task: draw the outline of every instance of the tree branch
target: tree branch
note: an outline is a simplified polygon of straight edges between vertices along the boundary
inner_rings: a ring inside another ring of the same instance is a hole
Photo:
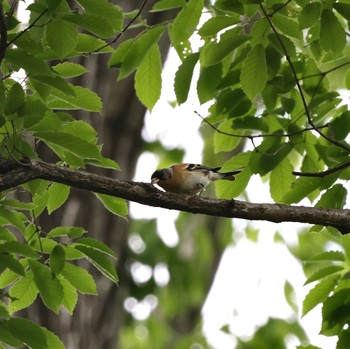
[[[76,170],[32,159],[24,159],[20,162],[9,160],[0,161],[0,191],[11,189],[34,179],[43,179],[68,185],[77,188],[122,198],[146,205],[215,216],[253,220],[262,220],[274,222],[296,222],[336,227],[343,233],[350,233],[350,210],[321,208],[275,204],[262,204],[231,200],[224,200],[187,195],[182,195],[163,192],[157,189],[152,184],[118,180],[80,170]]]

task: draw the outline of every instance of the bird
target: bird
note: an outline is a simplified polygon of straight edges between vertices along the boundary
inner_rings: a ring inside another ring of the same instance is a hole
[[[235,179],[234,175],[239,174],[244,169],[239,169],[229,172],[219,172],[222,167],[209,167],[204,165],[187,163],[178,163],[180,164],[175,164],[168,168],[159,169],[154,172],[151,177],[151,183],[156,184],[168,192],[183,194],[195,194],[199,196],[210,183],[217,180],[225,180],[234,181]]]

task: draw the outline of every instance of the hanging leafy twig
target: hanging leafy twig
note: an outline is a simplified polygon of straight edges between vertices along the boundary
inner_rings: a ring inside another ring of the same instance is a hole
[[[0,36],[1,34],[0,43],[0,65],[6,54],[7,42],[7,20],[5,15],[4,13],[3,6],[1,3],[0,8]]]
[[[311,126],[314,131],[315,131],[322,137],[331,143],[341,148],[350,153],[350,147],[344,144],[339,142],[323,133],[314,123],[312,119],[308,105],[305,98],[304,93],[302,88],[293,63],[285,45],[284,44],[280,35],[271,20],[270,16],[269,16],[261,2],[259,2],[259,6],[270,26],[272,30],[275,34],[278,41],[283,51],[287,61],[290,67],[298,90],[300,95],[305,112],[308,122]]]

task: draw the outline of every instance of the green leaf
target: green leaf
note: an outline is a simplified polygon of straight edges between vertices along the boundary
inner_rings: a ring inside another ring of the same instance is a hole
[[[281,32],[290,37],[296,38],[297,39],[301,39],[302,37],[302,33],[299,28],[298,23],[290,18],[281,14],[277,12],[273,15],[271,19],[273,23]]]
[[[52,87],[57,90],[63,93],[63,94],[73,98],[76,97],[75,91],[71,84],[67,83],[64,79],[58,76],[53,77],[44,75],[33,75],[30,80],[33,84],[36,81],[51,88]],[[50,93],[54,92],[51,89]]]
[[[331,266],[320,269],[313,273],[312,273],[310,277],[306,280],[305,285],[323,278],[330,275],[344,270],[343,266],[333,265]]]
[[[187,2],[187,3],[179,13],[175,19],[171,28],[171,39],[174,46],[180,45],[182,43],[187,41],[191,37],[197,26],[199,22],[202,12],[204,5],[204,0],[191,0]]]
[[[70,315],[72,315],[78,300],[78,296],[76,288],[68,281],[64,278],[63,277],[59,277],[60,282],[63,288],[64,297],[62,303],[62,305],[66,308]]]
[[[112,281],[116,283],[118,283],[118,276],[117,276],[115,268],[112,263],[105,254],[98,251],[92,248],[80,245],[76,245],[75,248],[76,249],[83,253],[96,268],[104,275]]]
[[[0,256],[0,266],[3,266],[22,276],[26,275],[23,267],[21,263],[15,258],[9,254],[5,253],[1,253]]]
[[[221,81],[222,77],[222,64],[219,64],[205,67],[201,70],[197,85],[197,92],[200,103],[204,103],[212,99],[216,96],[218,87]]]
[[[47,341],[45,333],[41,327],[26,319],[20,318],[12,318],[6,322],[6,325],[11,334],[15,337],[21,340],[24,344],[30,348],[41,349],[48,349]]]
[[[193,74],[193,71],[199,57],[199,53],[195,53],[187,56],[179,67],[175,75],[174,88],[177,100],[179,104],[183,103],[187,100]]]
[[[319,304],[325,301],[329,295],[332,290],[333,290],[337,283],[336,278],[332,277],[330,277],[320,281],[313,289],[311,289],[305,298],[303,302],[302,316],[306,316],[305,315]]]
[[[6,103],[5,108],[5,114],[9,115],[14,113],[18,111],[22,106],[24,103],[25,99],[25,95],[22,86],[18,83],[14,83],[7,95]]]
[[[110,59],[109,63],[111,67],[121,67],[118,79],[120,80],[125,78],[131,74],[135,69],[139,67],[144,60],[149,51],[159,40],[163,34],[165,29],[164,27],[155,27],[144,32],[136,39],[129,44],[126,51],[124,46],[120,47],[123,49],[122,60],[120,63],[120,53],[118,48]]]
[[[341,240],[342,246],[344,250],[347,262],[348,261],[350,261],[350,235],[348,234],[346,235],[342,235]]]
[[[65,63],[60,63],[54,66],[53,70],[57,72],[61,77],[66,78],[76,77],[81,75],[88,71],[87,70],[86,68],[79,64],[68,62],[63,62]]]
[[[37,259],[40,257],[39,256],[29,245],[15,241],[11,241],[0,244],[0,253],[15,253],[33,259]]]
[[[198,33],[201,37],[214,36],[220,31],[235,24],[240,23],[240,19],[238,18],[227,16],[222,15],[218,15],[214,17],[213,17],[206,21],[200,29],[199,29]]]
[[[44,141],[48,146],[53,147],[54,151],[57,148],[64,151],[74,154],[74,155],[83,159],[99,159],[101,156],[98,147],[82,139],[77,136],[72,135],[68,133],[51,131],[39,131],[34,133],[36,137]]]
[[[68,21],[72,23],[72,25],[80,27],[94,34],[98,37],[105,38],[105,39],[110,38],[114,35],[115,32],[113,28],[112,24],[104,20],[103,17],[93,14],[87,14],[70,14],[64,17],[64,20]]]
[[[324,260],[331,261],[345,261],[345,257],[343,252],[339,251],[326,251],[312,257],[311,260],[320,261]]]
[[[291,189],[281,200],[281,202],[283,202],[287,204],[297,203],[317,189],[318,189],[321,184],[321,179],[319,178],[305,177],[300,177],[292,184],[292,188]]]
[[[156,44],[149,50],[144,59],[137,69],[135,77],[135,88],[137,96],[142,103],[151,111],[158,100],[161,94],[161,87],[162,83],[161,79],[162,67],[161,57],[158,45]]]
[[[287,302],[292,309],[295,313],[298,313],[298,305],[296,299],[296,295],[293,287],[290,283],[289,281],[286,281],[284,285],[284,292],[285,298]]]
[[[54,228],[47,234],[47,237],[51,238],[61,236],[66,236],[73,239],[81,237],[82,235],[86,233],[86,231],[84,228],[72,226],[62,226]]]
[[[53,76],[54,74],[51,68],[42,60],[20,49],[11,49],[7,48],[5,57],[7,61],[11,63],[20,68],[23,68],[28,74]]]
[[[32,270],[29,270],[24,277],[18,280],[11,288],[9,292],[10,296],[14,298],[10,300],[9,307],[11,314],[19,310],[29,307],[35,300],[39,291],[34,282]]]
[[[345,46],[346,42],[346,34],[344,29],[336,16],[332,11],[328,9],[324,9],[322,13],[320,23],[320,27],[319,42],[321,47],[326,51],[331,51],[335,53],[341,52]]]
[[[84,269],[78,266],[74,265],[70,263],[65,263],[64,270],[63,268],[62,274],[66,280],[70,282],[80,293],[96,295],[97,293],[96,284],[92,276]]]
[[[308,4],[304,7],[303,8],[298,17],[299,24],[299,28],[302,29],[308,28],[316,24],[318,21],[320,17],[321,11],[321,4],[319,3],[311,3],[309,4]]]
[[[107,210],[114,214],[123,218],[127,218],[128,211],[128,207],[126,201],[123,199],[104,194],[101,194],[95,193],[96,197],[101,201]]]
[[[102,242],[91,238],[81,238],[77,240],[76,243],[84,245],[90,247],[106,254],[110,257],[114,259],[117,259],[117,257],[112,249],[110,248]]]
[[[93,14],[97,16],[105,23],[107,22],[112,25],[112,28],[116,31],[121,31],[123,22],[123,13],[121,9],[116,5],[106,0],[76,0],[80,3],[87,13]]]
[[[343,208],[346,203],[347,194],[347,190],[340,184],[336,184],[333,186],[325,192],[315,206],[316,207],[336,208],[340,209]]]
[[[350,131],[350,111],[346,111],[343,113],[338,117],[334,119],[333,120],[330,124],[331,129],[332,131],[332,135],[338,140],[344,140],[348,135]],[[346,88],[350,89],[350,70],[348,70],[346,74],[346,79],[349,79],[349,86]]]
[[[341,14],[348,22],[350,19],[350,4],[344,3],[334,3],[333,6],[339,14]]]
[[[292,184],[295,179],[292,173],[293,167],[289,159],[286,157],[272,171],[270,177],[270,192],[271,196],[275,202],[281,202],[281,200],[291,188]]]
[[[46,36],[48,44],[55,53],[62,59],[66,57],[75,49],[77,41],[77,30],[76,25],[73,24],[58,18],[56,18],[48,23],[46,30]]]
[[[65,250],[62,246],[58,245],[56,245],[53,249],[50,255],[50,268],[52,273],[56,275],[60,274],[64,267],[65,263]]]
[[[184,7],[186,4],[185,0],[160,0],[155,3],[150,12],[158,12],[173,9],[173,8]]]
[[[267,70],[265,52],[263,45],[260,44],[253,47],[249,53],[242,66],[241,77],[240,75],[242,89],[250,99],[253,101],[258,94],[263,90],[266,84],[267,80]]]
[[[204,50],[201,50],[201,59],[202,66],[208,66],[216,64],[221,61],[230,54],[234,54],[234,50],[251,38],[251,36],[247,35],[241,34],[242,29],[240,27],[228,30],[220,36],[220,40],[219,43],[213,42],[207,45]]]
[[[63,298],[63,289],[60,283],[57,278],[53,278],[51,271],[44,265],[37,261],[31,260],[28,262],[33,272],[34,277],[34,281],[39,291],[40,296],[46,306],[53,311],[58,314]]]
[[[64,204],[68,198],[70,193],[70,187],[66,185],[53,182],[50,186],[48,190],[49,197],[48,198],[47,208],[49,215]]]
[[[68,95],[58,90],[52,90],[49,97],[47,99],[47,106],[52,109],[65,110],[77,110],[82,109],[93,112],[100,112],[102,108],[102,103],[100,98],[97,94],[86,88],[79,86],[72,86],[73,95]]]
[[[78,39],[76,47],[76,51],[78,52],[85,53],[95,52],[102,53],[113,52],[113,51],[112,47],[108,45],[106,47],[106,43],[104,40],[97,38],[93,37],[90,35],[85,34],[81,33],[78,33]]]
[[[63,343],[59,338],[58,336],[46,329],[47,328],[42,327],[42,329],[45,334],[47,342],[47,345],[48,349],[65,349],[65,347]]]

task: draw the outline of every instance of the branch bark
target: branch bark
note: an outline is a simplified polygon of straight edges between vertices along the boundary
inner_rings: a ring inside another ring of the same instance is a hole
[[[76,170],[32,159],[24,159],[20,162],[9,160],[0,162],[0,191],[8,190],[35,179],[43,179],[68,185],[77,188],[118,197],[146,205],[220,217],[239,218],[249,220],[261,220],[275,222],[296,222],[336,227],[343,233],[350,233],[350,210],[296,206],[281,204],[251,203],[235,200],[225,200],[186,195],[182,195],[162,192],[149,183],[145,183],[129,181],[123,181],[91,173],[81,170]]]

